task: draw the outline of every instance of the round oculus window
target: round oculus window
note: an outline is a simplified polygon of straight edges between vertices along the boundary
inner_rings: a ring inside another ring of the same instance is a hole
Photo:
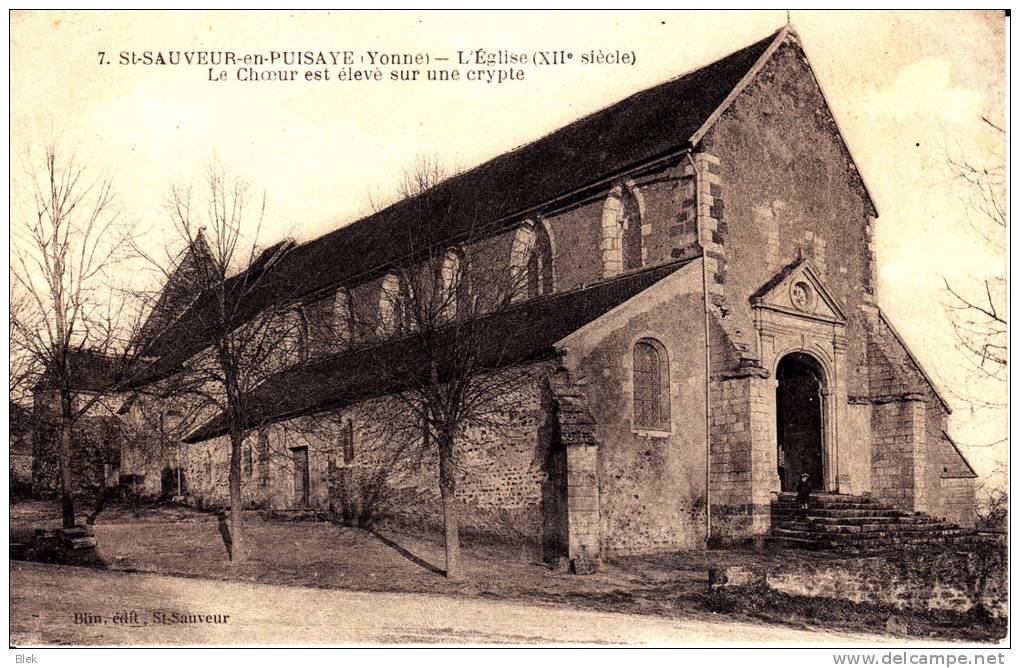
[[[804,281],[795,281],[790,288],[790,299],[795,308],[804,312],[813,312],[816,300],[816,294],[811,285]]]

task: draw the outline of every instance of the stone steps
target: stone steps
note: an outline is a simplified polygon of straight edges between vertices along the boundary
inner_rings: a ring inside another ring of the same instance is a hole
[[[854,551],[865,551],[897,546],[907,546],[931,544],[956,544],[973,540],[975,532],[920,513],[913,514],[885,506],[869,497],[831,494],[813,494],[807,511],[802,517],[793,494],[782,494],[772,505],[772,543],[778,546],[802,549],[824,549]]]
[[[892,547],[899,547],[910,548],[937,545],[942,546],[955,546],[965,542],[966,536],[953,536],[933,537],[929,537],[865,539],[851,543],[831,540],[823,541],[815,541],[817,545],[816,549],[853,552],[857,553],[861,552],[878,551]]]
[[[904,524],[893,522],[877,522],[857,524],[831,523],[819,523],[810,521],[802,522],[785,522],[775,525],[785,530],[806,531],[823,531],[833,533],[865,533],[889,531],[900,531],[909,533],[924,532],[947,529],[956,529],[956,526],[948,523],[912,523]]]
[[[912,531],[904,531],[899,529],[861,532],[834,532],[827,529],[823,530],[804,530],[777,528],[773,528],[773,535],[788,538],[798,538],[817,541],[821,540],[842,541],[850,543],[886,539],[901,539],[906,541],[934,539],[967,535],[967,530],[958,527],[934,530]]]
[[[925,525],[939,522],[935,518],[924,516],[887,514],[847,515],[820,512],[812,508],[807,514],[774,512],[772,515],[774,523],[793,523],[812,522],[816,524],[835,524],[858,525],[880,523],[887,523],[903,525]]]
[[[808,516],[822,518],[860,518],[864,519],[880,517],[891,518],[903,517],[903,513],[894,510],[866,509],[849,509],[809,508]],[[800,515],[799,509],[793,508],[785,508],[773,506],[773,516],[786,517],[796,517]]]

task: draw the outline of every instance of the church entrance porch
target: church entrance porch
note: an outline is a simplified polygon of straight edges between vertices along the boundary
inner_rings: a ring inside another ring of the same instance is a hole
[[[811,486],[817,490],[823,483],[823,376],[816,362],[809,356],[799,353],[793,353],[781,358],[776,371],[776,409],[777,461],[781,490],[785,492],[796,491],[800,476],[807,472]]]

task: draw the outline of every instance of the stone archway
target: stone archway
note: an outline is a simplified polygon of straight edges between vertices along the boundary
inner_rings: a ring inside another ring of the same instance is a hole
[[[813,357],[800,351],[782,356],[776,367],[776,429],[777,467],[782,491],[795,491],[801,474],[807,473],[812,487],[817,490],[827,489],[826,470],[826,452],[825,416],[827,391],[823,366]]]

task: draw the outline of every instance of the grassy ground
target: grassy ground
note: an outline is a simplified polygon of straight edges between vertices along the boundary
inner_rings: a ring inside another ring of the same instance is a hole
[[[444,562],[442,544],[431,537],[389,530],[370,532],[322,522],[294,522],[261,519],[253,512],[247,519],[250,560],[236,567],[229,562],[216,515],[174,506],[134,506],[115,504],[100,512],[94,528],[99,544],[98,555],[107,569],[331,589],[444,594],[496,600],[546,603],[598,611],[715,619],[722,615],[734,620],[776,623],[802,629],[821,628],[852,632],[885,633],[887,619],[894,614],[903,622],[901,637],[989,641],[1001,637],[1004,630],[984,619],[959,615],[910,614],[876,606],[789,596],[761,588],[731,588],[709,593],[707,573],[709,567],[838,558],[834,555],[798,552],[709,551],[622,558],[607,563],[597,574],[582,577],[554,573],[531,556],[493,547],[467,546],[463,553],[466,579],[452,584],[441,575]],[[60,525],[56,503],[32,501],[11,506],[12,540],[30,535],[35,528]]]

